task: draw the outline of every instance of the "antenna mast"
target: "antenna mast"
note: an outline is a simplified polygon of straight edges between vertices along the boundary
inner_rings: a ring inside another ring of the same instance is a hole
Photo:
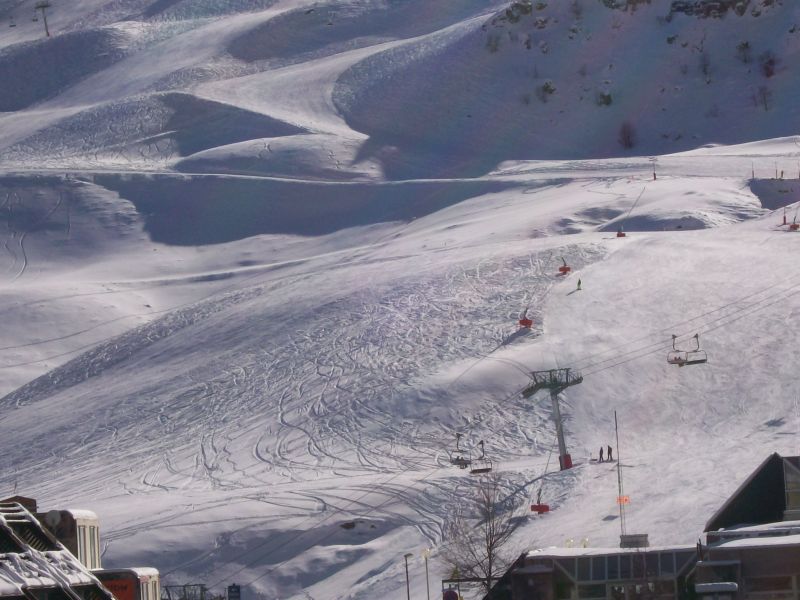
[[[618,492],[618,501],[620,517],[621,536],[626,536],[625,517],[625,504],[627,499],[624,495],[621,471],[621,466],[620,451],[618,429],[617,413],[615,409],[614,413],[617,459]]]
[[[50,34],[47,22],[47,18],[46,9],[52,6],[49,0],[39,0],[34,7],[34,11],[38,10],[42,12],[42,17],[46,35],[48,37],[50,37]]]

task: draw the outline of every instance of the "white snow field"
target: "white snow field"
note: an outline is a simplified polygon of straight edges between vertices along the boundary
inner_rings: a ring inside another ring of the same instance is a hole
[[[800,205],[799,79],[800,8],[788,1],[745,0],[721,15],[677,13],[660,1],[613,9],[611,0],[519,3],[496,0],[52,0],[47,40],[28,0],[0,0],[0,316],[0,432],[0,493],[34,496],[42,507],[91,508],[101,516],[105,566],[154,565],[165,584],[204,583],[217,593],[233,582],[244,585],[246,598],[404,598],[404,554],[411,551],[411,596],[425,597],[423,549],[430,546],[432,593],[449,573],[438,559],[445,522],[479,481],[448,463],[457,432],[472,451],[482,439],[521,520],[512,551],[587,539],[591,546],[616,546],[619,534],[616,470],[587,460],[614,438],[614,410],[619,417],[628,532],[647,532],[653,545],[692,544],[709,516],[770,451],[797,454],[800,417],[796,388],[800,302],[799,231],[789,230]],[[549,397],[521,398],[530,369],[578,368],[585,380],[562,395],[567,443],[577,467],[558,473]],[[674,333],[682,348],[698,333],[708,364],[682,367],[666,364]],[[552,513],[531,517],[527,504],[540,488]],[[535,326],[520,330],[517,321],[526,308]],[[566,278],[557,274],[563,258],[573,270]]]

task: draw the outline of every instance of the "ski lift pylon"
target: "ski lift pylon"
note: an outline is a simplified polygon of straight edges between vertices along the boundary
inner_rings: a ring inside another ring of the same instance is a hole
[[[566,261],[562,256],[561,258],[563,265],[558,268],[559,274],[559,275],[564,276],[568,274],[571,270],[571,267],[567,265]]]
[[[533,321],[527,316],[527,312],[528,308],[526,308],[520,316],[519,323],[520,328],[530,329],[533,325]]]
[[[621,227],[617,230],[616,236],[618,238],[626,237],[626,233],[623,231]]]
[[[680,367],[698,364],[702,364],[707,362],[707,356],[706,352],[700,349],[699,338],[699,333],[692,336],[696,343],[696,348],[693,350],[684,350],[676,348],[676,342],[677,336],[673,333],[672,340],[673,350],[667,355],[667,361],[669,364],[676,365]]]

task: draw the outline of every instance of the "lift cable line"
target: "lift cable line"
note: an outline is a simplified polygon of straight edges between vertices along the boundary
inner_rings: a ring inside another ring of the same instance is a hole
[[[574,368],[588,374],[604,370],[604,368],[594,369],[604,364],[614,362],[614,366],[631,361],[629,360],[619,361],[620,358],[634,355],[633,359],[668,350],[672,347],[661,339],[620,353],[620,349],[629,348],[632,343],[645,342],[654,338],[657,334],[648,334],[611,348],[581,357],[574,364]],[[682,333],[678,337],[690,336],[699,330],[707,332],[717,328],[709,329],[707,323],[715,323],[729,319],[744,311],[754,312],[775,304],[775,302],[759,307],[758,305],[784,294],[787,299],[797,293],[790,291],[800,288],[800,281],[786,288],[766,296],[746,306],[738,308],[729,313],[708,322],[698,324],[693,332]],[[661,330],[665,335],[669,332],[724,310],[732,306],[737,305],[784,284],[787,280],[783,279],[754,292],[680,322],[673,323]],[[451,385],[456,382],[479,363],[486,359],[508,363],[527,375],[530,368],[518,361],[505,357],[491,356],[491,352],[480,357],[454,380]],[[599,357],[615,352],[613,356],[603,359]],[[521,390],[512,395],[520,394]]]
[[[741,313],[749,314],[773,305],[778,302],[786,300],[800,292],[800,282],[755,301],[747,306],[743,306],[721,316],[697,325],[696,331],[707,332],[719,328],[708,325],[721,322],[725,324],[731,322],[732,318],[738,318]],[[622,348],[630,346],[630,342],[608,349],[596,354],[586,356],[576,362],[577,368],[587,371],[603,364],[617,360],[621,357],[628,356],[652,348],[659,352],[665,347],[662,341],[657,341],[605,359],[596,360],[592,362],[586,362],[611,352],[615,352]],[[760,294],[766,290],[761,290],[687,320],[669,325],[673,330],[682,326],[693,322],[742,302]],[[644,341],[654,338],[652,334],[638,338],[633,341]],[[764,289],[776,288],[781,283],[777,283]],[[686,333],[677,336],[680,338],[692,334]],[[765,303],[776,298],[776,301]],[[785,298],[779,298],[782,294]]]
[[[712,327],[707,327],[701,330],[702,333],[708,333],[729,325],[754,313],[784,301],[790,297],[800,293],[800,290],[796,290],[786,297],[777,299],[767,304],[757,305],[752,305],[736,314],[729,315],[716,320],[718,324]],[[654,349],[618,362],[587,372],[587,375],[594,374],[637,360],[646,356],[658,353],[662,353],[671,349],[671,345],[662,344]]]

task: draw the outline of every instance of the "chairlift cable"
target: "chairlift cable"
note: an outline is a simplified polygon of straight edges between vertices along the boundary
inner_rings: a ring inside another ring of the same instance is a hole
[[[582,363],[629,346],[631,341],[591,355],[587,355],[575,361],[576,369],[587,370],[604,363],[613,361],[625,356],[636,353],[657,346],[661,348],[663,341],[654,342],[605,359],[584,364]],[[666,335],[667,331],[678,329],[683,326],[725,309],[733,305],[738,304],[762,293],[767,290],[780,286],[783,282],[776,283],[711,310],[681,322],[674,323],[662,330]],[[712,323],[727,318],[740,312],[795,288],[800,286],[800,282],[775,293],[767,296],[747,306],[736,310],[711,321]],[[632,342],[645,341],[653,338],[655,334],[649,334],[635,339]],[[704,327],[707,323],[697,325],[697,330]],[[689,334],[681,334],[677,337],[682,337]]]
[[[638,203],[645,191],[647,186],[644,186],[642,190],[633,204],[630,208],[628,212],[625,217],[626,220],[630,215]]]

